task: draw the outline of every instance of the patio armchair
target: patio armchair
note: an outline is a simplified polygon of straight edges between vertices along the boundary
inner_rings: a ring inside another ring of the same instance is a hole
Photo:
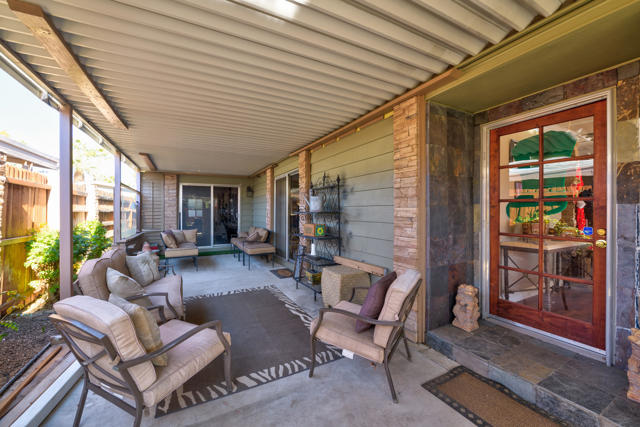
[[[166,232],[161,232],[161,242],[162,252],[167,262],[172,259],[191,258],[193,262],[196,271],[198,271],[198,261],[199,250],[197,246],[197,229],[191,229],[187,230],[171,230],[174,237],[172,237],[175,248],[170,246],[169,242],[170,240]]]
[[[152,408],[219,356],[224,355],[225,380],[228,391],[232,392],[230,335],[222,330],[221,322],[213,320],[198,326],[179,320],[171,320],[159,326],[163,347],[148,354],[137,337],[132,320],[126,312],[114,304],[87,296],[74,296],[53,304],[55,312],[50,318],[83,369],[83,387],[73,425],[78,426],[81,419],[88,391],[92,391],[134,416],[134,426],[139,426],[145,408]],[[155,367],[150,360],[164,353],[168,356],[167,366]],[[163,311],[163,306],[155,306],[157,310]]]
[[[398,402],[389,367],[389,363],[401,341],[403,341],[407,359],[412,360],[404,331],[404,325],[416,298],[421,281],[419,272],[412,270],[406,270],[392,283],[387,292],[382,310],[377,319],[366,317],[359,314],[362,306],[348,301],[341,301],[333,308],[320,308],[318,317],[311,323],[311,367],[309,373],[309,378],[313,376],[316,361],[315,346],[317,340],[349,351],[370,361],[384,366],[393,402]],[[372,328],[360,333],[356,332],[356,324],[358,320],[374,326]],[[352,300],[358,288],[353,288],[351,298]]]

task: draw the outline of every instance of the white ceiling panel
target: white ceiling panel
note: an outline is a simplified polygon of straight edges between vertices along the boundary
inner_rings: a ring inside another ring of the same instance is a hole
[[[333,1],[315,0],[32,0],[44,9],[101,92],[130,127],[119,131],[106,120],[8,7],[5,0],[0,0],[0,39],[129,157],[143,165],[138,153],[149,152],[160,170],[245,175],[280,159],[296,149],[328,133],[503,39],[508,33],[525,28],[537,15],[548,16],[560,7],[561,0],[365,0]]]

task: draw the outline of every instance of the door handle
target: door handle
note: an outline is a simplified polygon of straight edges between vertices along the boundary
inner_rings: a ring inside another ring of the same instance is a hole
[[[597,240],[595,243],[595,245],[599,248],[605,248],[607,247],[607,243],[606,240]]]

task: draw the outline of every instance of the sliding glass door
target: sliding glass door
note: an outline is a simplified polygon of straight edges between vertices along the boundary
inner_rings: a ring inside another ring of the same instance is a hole
[[[239,202],[239,188],[235,187],[204,184],[183,184],[181,188],[180,223],[182,229],[197,229],[197,245],[206,247],[211,246],[229,244],[231,238],[238,234]]]
[[[197,237],[196,244],[199,246],[210,246],[212,234],[211,231],[211,187],[199,185],[182,185],[181,224],[181,229],[197,229]]]
[[[214,197],[214,203],[213,207],[214,213],[214,245],[223,244],[229,244],[232,237],[237,236],[238,230],[238,187],[221,187],[215,186],[213,191]]]

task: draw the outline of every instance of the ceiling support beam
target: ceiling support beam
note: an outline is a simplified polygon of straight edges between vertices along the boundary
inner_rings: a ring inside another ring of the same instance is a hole
[[[150,171],[157,171],[157,168],[150,154],[146,153],[139,153],[139,154],[142,158]]]
[[[440,87],[450,83],[459,78],[464,73],[456,68],[453,68],[426,82],[421,84],[388,102],[376,108],[354,120],[348,124],[295,151],[290,153],[289,157],[297,155],[302,152],[333,141],[353,132],[358,128],[380,117],[393,110],[394,107],[411,98],[417,96],[422,96]],[[251,174],[256,175],[257,173]]]
[[[23,24],[29,28],[33,34],[59,65],[111,124],[122,130],[128,130],[127,126],[94,83],[84,68],[69,47],[60,33],[55,27],[52,21],[40,6],[20,0],[8,0],[9,7]]]

